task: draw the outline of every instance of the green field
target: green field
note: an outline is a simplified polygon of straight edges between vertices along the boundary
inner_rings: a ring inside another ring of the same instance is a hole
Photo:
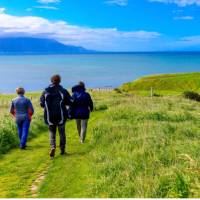
[[[67,136],[67,156],[60,156],[58,148],[54,160],[50,160],[48,155],[49,149],[48,129],[44,126],[42,118],[42,111],[38,102],[39,94],[29,94],[33,101],[36,111],[31,128],[31,132],[27,150],[22,151],[17,148],[18,142],[14,123],[7,113],[10,100],[13,96],[0,96],[1,100],[0,107],[1,111],[0,134],[0,147],[1,151],[0,174],[0,197],[53,197],[57,198],[64,197],[162,197],[200,197],[200,107],[198,102],[185,99],[179,95],[157,97],[139,96],[128,92],[118,93],[114,91],[102,92],[92,91],[92,96],[95,102],[95,110],[91,116],[86,143],[80,145],[74,121],[68,121],[66,126]]]
[[[189,73],[175,74],[171,74],[155,75],[143,77],[135,81],[123,84],[121,88],[124,91],[130,91],[138,93],[143,93],[145,94],[150,93],[151,87],[155,93],[164,94],[179,94],[184,91],[200,91],[200,73],[196,72],[197,73]]]

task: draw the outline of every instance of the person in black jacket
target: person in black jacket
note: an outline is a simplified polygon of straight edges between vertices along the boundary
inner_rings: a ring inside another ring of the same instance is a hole
[[[67,118],[67,110],[66,106],[71,104],[71,97],[67,90],[63,88],[60,84],[62,78],[58,75],[54,75],[51,79],[52,84],[48,87],[45,89],[40,98],[40,104],[43,109],[44,107],[44,115],[45,123],[49,126],[50,138],[51,151],[50,152],[50,157],[54,157],[55,153],[56,145],[56,132],[57,126],[59,131],[60,139],[60,145],[61,155],[65,154],[66,137],[65,130],[65,125]]]
[[[73,87],[72,90],[73,96],[72,94],[73,104],[73,118],[76,119],[77,128],[81,143],[84,143],[86,136],[88,120],[90,116],[90,112],[93,111],[93,102],[89,93],[86,92],[85,85],[83,82],[79,82],[79,84]]]

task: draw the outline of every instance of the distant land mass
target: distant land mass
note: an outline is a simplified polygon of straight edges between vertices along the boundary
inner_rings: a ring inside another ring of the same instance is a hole
[[[95,51],[85,49],[85,48],[77,46],[63,44],[55,40],[51,39],[40,38],[24,37],[4,37],[0,38],[0,55],[22,55],[26,54],[30,55],[37,54],[79,54],[94,53]]]

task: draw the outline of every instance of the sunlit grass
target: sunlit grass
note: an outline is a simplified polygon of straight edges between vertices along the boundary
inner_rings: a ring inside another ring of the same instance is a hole
[[[35,178],[35,174],[40,168],[38,163],[42,161],[41,169],[47,171],[43,182],[42,182],[38,192],[39,197],[200,197],[200,125],[200,106],[198,102],[188,100],[180,96],[147,97],[129,93],[104,92],[93,91],[92,96],[95,102],[95,111],[92,115],[88,132],[87,142],[82,147],[79,142],[74,122],[67,122],[67,135],[68,139],[67,146],[70,156],[61,158],[57,152],[55,160],[49,164],[48,153],[48,134],[44,135],[40,135],[41,132],[47,133],[47,131],[41,131],[40,125],[44,126],[42,114],[42,110],[39,106],[39,94],[35,94],[32,98],[36,110],[36,114],[33,120],[31,134],[36,138],[30,144],[30,148],[26,155],[32,159],[29,166],[28,160],[24,160],[23,155],[18,158],[17,165],[19,168],[19,173],[14,172],[16,168],[12,164],[19,154],[18,150],[14,150],[4,156],[0,166],[5,169],[0,172],[0,176],[4,178],[1,191],[3,196],[12,197],[31,197],[30,186]],[[1,119],[0,126],[4,127],[4,131],[0,131],[0,135],[15,135],[16,143],[17,143],[15,124],[7,113],[8,107],[4,106],[6,107],[1,109]],[[13,181],[24,172],[24,179],[22,177],[20,186],[18,181]],[[4,97],[9,103],[12,96]],[[27,163],[27,167],[22,165]],[[32,165],[31,169],[28,168]]]

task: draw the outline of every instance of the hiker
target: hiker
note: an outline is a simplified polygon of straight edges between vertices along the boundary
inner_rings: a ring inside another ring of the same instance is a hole
[[[40,98],[40,104],[43,109],[44,107],[44,116],[45,122],[48,126],[49,127],[50,139],[50,144],[51,148],[50,152],[50,156],[52,159],[55,155],[56,145],[56,129],[58,128],[59,133],[60,137],[60,154],[63,155],[65,154],[66,136],[65,129],[65,125],[67,118],[67,111],[66,107],[67,105],[71,105],[71,97],[67,90],[63,88],[60,84],[61,80],[61,78],[59,75],[55,75],[51,77],[51,85],[50,85],[45,89]]]
[[[76,119],[76,123],[78,132],[80,138],[80,142],[83,143],[84,143],[86,136],[88,121],[88,120],[90,116],[90,112],[93,111],[93,102],[89,93],[86,92],[85,84],[83,82],[79,82],[79,84],[73,87],[72,90],[72,97],[73,101],[72,112],[73,118]]]
[[[30,100],[24,96],[25,92],[24,88],[20,87],[16,89],[16,91],[17,95],[19,96],[12,100],[10,109],[10,113],[15,117],[16,125],[17,123],[18,134],[20,141],[20,148],[22,149],[26,149],[26,144],[28,136],[29,129],[31,121],[32,116],[34,112],[34,109],[32,104]]]

